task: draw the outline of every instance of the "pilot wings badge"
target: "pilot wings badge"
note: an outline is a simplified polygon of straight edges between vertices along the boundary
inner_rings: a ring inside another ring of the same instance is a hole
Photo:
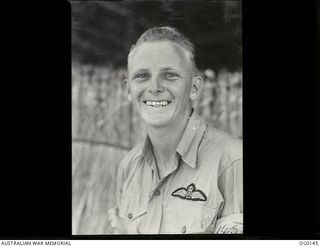
[[[205,201],[207,200],[207,196],[205,195],[203,191],[196,189],[196,188],[195,184],[191,183],[187,188],[179,188],[172,192],[172,196],[181,198],[181,199],[197,201]]]

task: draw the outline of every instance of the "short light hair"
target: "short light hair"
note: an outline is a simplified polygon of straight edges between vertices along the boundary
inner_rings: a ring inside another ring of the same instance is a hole
[[[137,41],[136,44],[132,45],[132,46],[129,52],[128,59],[135,49],[136,48],[146,42],[166,41],[170,41],[176,44],[183,49],[188,52],[189,56],[195,67],[196,67],[195,58],[194,46],[193,43],[175,28],[167,26],[162,26],[164,27],[154,27],[147,30],[143,33]]]

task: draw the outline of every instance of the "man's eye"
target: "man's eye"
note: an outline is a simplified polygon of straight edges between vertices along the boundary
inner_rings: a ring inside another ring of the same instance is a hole
[[[145,79],[149,78],[149,74],[145,73],[141,73],[143,74],[137,74],[135,77],[135,79]]]
[[[167,72],[163,74],[163,76],[165,79],[174,80],[178,78],[178,75],[175,73],[169,72]]]

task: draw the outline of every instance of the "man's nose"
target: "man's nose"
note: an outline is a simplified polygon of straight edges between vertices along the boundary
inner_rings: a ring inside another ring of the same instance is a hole
[[[160,78],[156,77],[155,77],[150,80],[150,84],[148,90],[149,93],[159,93],[163,91],[160,80]]]

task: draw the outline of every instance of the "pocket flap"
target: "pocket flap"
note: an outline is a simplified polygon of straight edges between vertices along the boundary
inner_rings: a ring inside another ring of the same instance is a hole
[[[121,202],[118,213],[121,218],[132,221],[146,214],[147,212],[147,206],[145,202],[145,201],[137,199],[140,197],[135,197],[133,196],[129,198],[128,197],[124,197]]]

